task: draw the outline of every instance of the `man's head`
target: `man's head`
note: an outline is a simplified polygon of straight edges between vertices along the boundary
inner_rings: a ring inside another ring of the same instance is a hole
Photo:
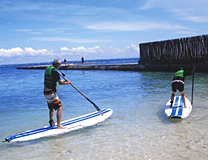
[[[62,63],[60,59],[56,58],[58,59],[54,59],[53,62],[53,66],[58,69],[61,65],[61,63]]]
[[[175,71],[179,71],[184,69],[181,67],[179,68]]]

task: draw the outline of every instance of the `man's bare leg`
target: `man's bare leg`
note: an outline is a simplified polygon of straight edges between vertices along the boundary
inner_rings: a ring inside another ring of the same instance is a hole
[[[188,107],[186,105],[185,98],[186,98],[183,90],[181,93],[181,95],[183,99],[184,104],[184,108]]]
[[[53,120],[54,110],[54,109],[50,109],[49,112],[49,122],[50,126],[56,125],[55,124]]]
[[[49,111],[49,118],[50,120],[53,119],[54,111],[54,109],[50,110]]]
[[[172,108],[173,102],[175,96],[175,92],[172,92],[171,98],[171,102],[172,102],[170,106],[170,108]]]
[[[59,107],[57,111],[57,129],[64,129],[67,127],[65,127],[60,124],[62,115],[62,107]]]

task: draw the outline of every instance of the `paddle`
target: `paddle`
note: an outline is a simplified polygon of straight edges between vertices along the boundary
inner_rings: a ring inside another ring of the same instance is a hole
[[[91,103],[93,104],[96,109],[100,114],[100,115],[104,115],[103,114],[100,108],[94,103],[90,100],[79,90],[71,83],[69,84],[74,88],[83,96]],[[67,81],[67,80],[62,73],[58,70],[59,75],[66,81]]]
[[[194,84],[194,75],[195,69],[195,65],[194,65],[192,79],[192,91],[191,104],[193,107],[193,98]]]

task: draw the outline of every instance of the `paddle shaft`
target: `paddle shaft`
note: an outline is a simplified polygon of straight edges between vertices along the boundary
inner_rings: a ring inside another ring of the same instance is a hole
[[[194,73],[195,71],[193,69],[192,82],[192,95],[191,104],[193,107],[193,97],[194,85]]]
[[[74,88],[83,96],[91,103],[92,103],[98,112],[102,115],[103,115],[103,114],[100,108],[93,102],[89,99],[78,89],[71,83],[69,84]],[[69,81],[59,72],[61,71],[58,71],[59,75],[66,81]]]

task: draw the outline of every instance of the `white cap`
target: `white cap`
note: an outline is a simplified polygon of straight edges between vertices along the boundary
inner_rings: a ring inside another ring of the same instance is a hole
[[[60,59],[56,58],[58,59],[54,59],[53,61],[53,65],[56,65],[57,63],[61,64],[62,63]]]

